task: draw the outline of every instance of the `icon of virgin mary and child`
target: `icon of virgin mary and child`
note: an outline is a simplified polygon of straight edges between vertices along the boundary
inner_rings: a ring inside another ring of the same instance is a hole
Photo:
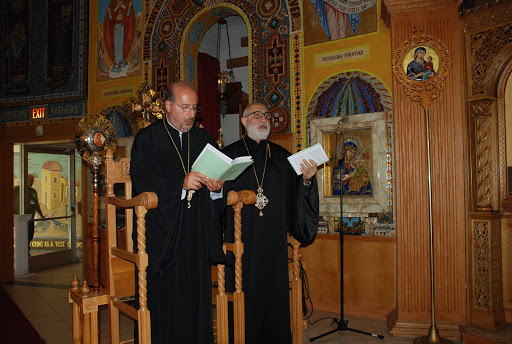
[[[343,195],[372,195],[372,189],[370,177],[366,169],[361,162],[361,150],[355,140],[347,139],[344,143],[339,153],[340,158],[333,169],[332,176],[332,195],[340,195],[341,191]]]
[[[421,46],[414,50],[414,59],[407,65],[407,69],[406,71],[409,78],[419,81],[423,81],[427,80],[435,75],[433,60],[433,56],[426,56],[427,52],[426,48]]]

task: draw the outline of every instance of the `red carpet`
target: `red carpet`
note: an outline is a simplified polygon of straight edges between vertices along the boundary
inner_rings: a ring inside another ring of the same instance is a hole
[[[45,342],[37,332],[8,294],[1,286],[0,288],[0,342],[6,344],[44,344]]]

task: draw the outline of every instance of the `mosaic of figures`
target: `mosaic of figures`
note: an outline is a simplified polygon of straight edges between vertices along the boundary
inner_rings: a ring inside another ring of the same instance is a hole
[[[306,0],[304,3],[304,17],[309,19],[304,24],[304,40],[306,46],[319,43],[346,38],[377,31],[377,0]]]
[[[45,2],[22,0],[7,0],[0,3],[0,11],[4,25],[0,25],[0,46],[5,47],[0,57],[0,103],[11,103],[15,106],[28,105],[42,100],[54,102],[83,99],[86,87],[83,75],[85,29],[84,2],[80,0],[58,0]]]
[[[101,0],[98,4],[97,45],[97,56],[96,77],[97,81],[104,81],[108,80],[141,75],[141,36],[143,24],[142,17],[142,0]]]
[[[294,16],[289,9],[294,7],[281,0],[237,1],[186,1],[161,1],[161,9],[154,23],[154,32],[151,49],[153,66],[153,82],[159,92],[171,82],[180,79],[185,79],[195,84],[197,83],[197,56],[200,43],[207,30],[222,17],[237,15],[243,17],[247,25],[250,60],[249,73],[251,101],[258,100],[265,102],[273,114],[272,132],[276,133],[281,132],[290,132],[290,97],[289,44],[290,25],[295,25]]]

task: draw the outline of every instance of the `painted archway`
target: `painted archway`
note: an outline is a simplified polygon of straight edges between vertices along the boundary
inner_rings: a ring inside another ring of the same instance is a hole
[[[241,16],[247,24],[249,36],[249,59],[250,101],[260,101],[266,103],[272,111],[286,117],[289,125],[283,128],[279,128],[280,132],[294,132],[296,141],[296,150],[302,149],[305,139],[303,127],[304,123],[302,61],[302,24],[300,3],[296,1],[275,0],[207,1],[193,0],[179,1],[157,0],[148,12],[143,48],[144,72],[145,81],[151,83],[157,91],[163,90],[170,83],[177,80],[186,79],[194,83],[196,78],[193,72],[198,68],[195,64],[199,43],[209,27],[223,14]]]
[[[392,113],[392,100],[390,92],[382,82],[376,77],[370,74],[360,71],[351,71],[334,75],[327,79],[319,85],[312,97],[308,107],[308,117],[335,117],[384,111]]]

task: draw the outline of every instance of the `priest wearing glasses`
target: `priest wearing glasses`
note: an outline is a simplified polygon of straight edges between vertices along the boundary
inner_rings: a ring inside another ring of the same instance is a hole
[[[244,138],[226,147],[223,152],[231,158],[248,155],[253,157],[253,166],[248,168],[235,180],[224,185],[223,193],[225,197],[230,190],[253,190],[257,196],[256,206],[242,207],[242,240],[244,244],[244,253],[242,257],[243,270],[243,288],[245,296],[245,325],[246,343],[285,344],[292,343],[290,323],[288,268],[287,232],[291,233],[300,243],[311,242],[316,236],[319,212],[318,188],[315,176],[318,167],[313,160],[308,161],[304,160],[301,166],[302,175],[298,176],[286,158],[291,155],[286,149],[268,140],[271,115],[266,106],[260,103],[252,103],[244,109],[241,121],[247,133]],[[225,210],[223,229],[225,242],[234,242],[233,210],[228,206]],[[233,267],[226,267],[226,283],[231,292],[234,288]]]
[[[151,313],[151,329],[152,343],[193,343],[198,344],[213,343],[211,300],[211,277],[210,268],[212,263],[225,263],[224,257],[218,238],[218,228],[213,227],[219,223],[215,219],[216,202],[222,202],[222,190],[223,183],[220,179],[216,181],[200,173],[190,171],[191,166],[207,143],[217,147],[214,137],[206,131],[194,125],[195,117],[201,109],[198,105],[198,95],[194,88],[183,82],[178,82],[171,85],[166,93],[165,100],[166,115],[162,121],[158,121],[143,129],[136,136],[132,147],[130,171],[134,196],[146,191],[156,192],[158,199],[158,208],[148,211],[146,218],[147,253],[149,257],[148,276],[148,307]]]

